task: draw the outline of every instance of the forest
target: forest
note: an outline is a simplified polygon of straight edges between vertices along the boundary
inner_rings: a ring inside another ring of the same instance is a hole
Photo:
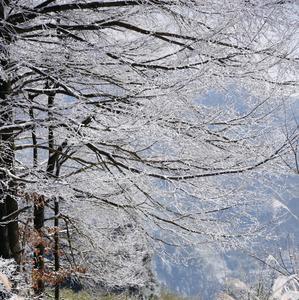
[[[127,299],[270,300],[299,300],[299,294],[299,189],[299,144],[298,133],[299,103],[298,76],[299,54],[299,3],[294,0],[28,0],[0,0],[0,299],[53,299],[58,300]],[[183,269],[190,273],[183,281]],[[275,255],[270,249],[278,248]],[[257,273],[256,262],[261,271]]]

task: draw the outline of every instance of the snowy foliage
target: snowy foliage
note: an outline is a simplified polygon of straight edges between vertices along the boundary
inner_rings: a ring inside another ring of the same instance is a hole
[[[19,272],[17,272],[17,266],[14,260],[11,260],[0,258],[0,300],[2,295],[2,297],[8,297],[3,299],[16,300],[20,300],[25,298],[16,295],[20,294],[25,295],[28,290],[28,284],[26,284],[24,275]]]
[[[101,281],[105,278],[110,283],[125,277],[129,284],[142,285],[148,275],[141,273],[139,260],[154,247],[163,245],[194,246],[200,247],[207,242],[226,247],[244,247],[267,229],[260,219],[264,205],[276,205],[268,196],[269,187],[275,189],[273,179],[297,170],[298,166],[296,145],[298,141],[297,124],[292,110],[298,86],[298,51],[296,44],[298,5],[293,1],[194,0],[158,1],[154,0],[124,1],[51,1],[21,0],[1,2],[1,83],[10,86],[1,97],[6,105],[0,108],[0,132],[10,132],[14,145],[9,145],[13,158],[13,166],[0,162],[0,176],[4,186],[13,181],[17,190],[13,195],[21,207],[32,206],[34,195],[44,195],[47,206],[47,227],[53,219],[53,199],[60,199],[60,215],[61,236],[67,261],[77,248],[80,262],[72,262],[73,266],[87,264],[94,272],[96,280]],[[125,228],[131,223],[133,232],[125,231],[127,237],[111,238],[116,228]],[[33,227],[30,208],[21,217],[25,224],[24,231]],[[277,220],[283,215],[277,209]],[[136,245],[145,245],[136,252]],[[4,112],[12,110],[11,117]],[[111,259],[108,267],[103,265]],[[128,257],[123,257],[129,251]]]
[[[299,298],[299,278],[297,274],[293,274],[295,275],[285,276],[279,276],[275,281],[272,288],[273,292],[273,296],[272,294],[273,299],[278,300],[295,300]]]
[[[272,287],[272,293],[266,296],[264,295],[259,295],[257,291],[253,288],[249,287],[243,282],[239,280],[235,279],[230,282],[231,286],[231,290],[230,294],[223,293],[219,295],[218,300],[240,300],[244,299],[253,300],[295,300],[299,299],[299,278],[297,274],[294,274],[289,276],[278,276],[275,280]]]
[[[294,300],[299,299],[299,284],[298,267],[299,263],[298,256],[298,250],[291,245],[291,240],[289,240],[289,248],[284,251],[280,251],[276,258],[272,254],[264,261],[258,257],[258,261],[263,262],[261,270],[258,272],[252,272],[248,279],[252,283],[245,283],[244,280],[233,278],[227,281],[227,292],[220,295],[219,296],[221,300],[222,295],[226,300],[225,295],[227,295],[233,299],[242,300],[254,300]]]

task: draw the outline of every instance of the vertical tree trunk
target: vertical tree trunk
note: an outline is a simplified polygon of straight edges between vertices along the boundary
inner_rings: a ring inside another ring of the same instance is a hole
[[[7,226],[3,225],[0,225],[0,242],[1,240],[0,247],[0,257],[6,258],[10,258],[11,256],[10,248],[9,244],[8,235]],[[0,221],[1,219],[1,218],[7,215],[7,212],[5,202],[1,202],[4,201],[2,186],[2,184],[1,183],[0,198]],[[2,181],[2,175],[0,172],[0,181]],[[1,156],[1,152],[0,154]]]
[[[50,175],[54,175],[55,164],[57,168],[55,176],[59,177],[59,168],[57,165],[57,151],[53,148],[55,147],[54,132],[54,126],[50,124],[53,119],[53,113],[52,111],[54,104],[55,93],[48,96],[48,116],[50,123],[48,130],[48,134],[49,156],[48,160],[47,173]],[[59,251],[59,231],[58,233],[59,227],[59,198],[55,196],[54,203],[54,215],[55,213],[54,222],[54,230],[55,228],[54,237],[54,262],[55,272],[58,272],[60,268]],[[55,300],[59,300],[60,296],[60,280],[59,275],[55,284]]]
[[[16,198],[16,184],[8,174],[8,172],[13,173],[14,171],[14,137],[13,133],[8,131],[0,133],[0,167],[4,170],[0,172],[0,219],[18,210],[18,204]],[[14,221],[9,221],[3,226],[1,226],[0,233],[1,246],[0,247],[0,256],[7,258],[14,257],[18,264],[20,261],[20,254],[19,235],[18,220]],[[13,112],[6,97],[7,88],[8,84],[2,80],[0,83],[0,96],[1,106],[0,127],[4,125],[8,125],[13,123]]]
[[[14,181],[9,177],[8,172],[13,173],[14,171],[14,133],[8,130],[8,131],[0,131],[0,166],[2,169],[0,172],[0,220],[7,215],[11,214],[18,209],[18,204],[16,198],[16,186]],[[1,40],[0,45],[0,53],[2,58],[0,64],[3,73],[0,76],[0,128],[5,125],[9,125],[13,124],[13,110],[12,103],[8,97],[10,90],[10,82],[5,76],[5,71],[9,63],[9,56],[6,50],[6,48],[10,41],[9,29],[2,25],[0,28],[0,36]],[[18,220],[14,221],[9,221],[5,224],[0,226],[0,256],[7,258],[13,258],[20,264],[20,254],[19,235]],[[5,5],[7,5],[7,1],[0,1],[0,19],[5,19]]]
[[[60,268],[59,249],[59,205],[59,199],[57,196],[55,199],[54,214],[55,212],[54,225],[55,229],[54,238],[54,250],[55,268],[55,272],[58,272]],[[55,285],[55,300],[59,300],[60,294],[60,284],[59,279],[58,281]]]
[[[56,158],[57,154],[55,153],[54,146],[55,146],[54,139],[54,128],[53,124],[51,124],[53,121],[53,114],[52,110],[54,105],[54,102],[55,94],[50,94],[48,97],[48,117],[49,121],[48,132],[48,144],[49,150],[48,157],[47,172],[49,175],[53,175],[54,170],[56,161]],[[50,84],[48,84],[46,88],[50,88]]]
[[[33,272],[34,276],[34,291],[36,295],[41,295],[44,291],[44,281],[43,277],[44,273],[44,257],[45,247],[43,239],[43,234],[42,229],[44,226],[44,210],[45,200],[43,196],[35,194],[36,198],[34,200],[34,228],[37,234],[37,242],[35,246],[34,253],[34,268]]]
[[[34,271],[36,278],[34,284],[34,290],[36,295],[42,294],[44,290],[44,282],[43,278],[44,272],[44,254],[45,250],[44,239],[42,230],[44,226],[44,215],[45,199],[43,195],[33,194],[34,199],[34,228],[38,236],[38,241],[35,246],[34,253]],[[37,168],[38,158],[38,154],[36,146],[37,144],[37,139],[35,127],[32,130],[32,134],[33,154],[33,168]],[[34,121],[34,112],[32,106],[29,109],[29,114],[32,121]],[[33,101],[35,95],[29,95],[29,100]]]
[[[8,89],[8,84],[3,77],[0,77],[0,102],[1,100],[0,109],[0,127],[7,123],[5,111],[7,104],[6,100]],[[0,222],[3,217],[7,215],[6,203],[7,187],[6,188],[7,177],[4,171],[0,171]],[[0,256],[6,258],[12,257],[11,255],[8,237],[8,231],[6,225],[0,225]],[[0,168],[7,168],[7,163],[5,157],[5,152],[6,144],[5,140],[7,137],[3,134],[0,133]],[[0,3],[0,19],[4,19],[4,4]],[[1,42],[0,54],[5,57],[5,45]],[[4,42],[5,35],[4,28],[0,28],[0,37]],[[6,64],[6,60],[1,60],[1,68],[4,69]]]
[[[18,221],[16,220],[14,221],[10,221],[10,222],[7,227],[8,227],[8,232],[9,244],[12,256],[19,265],[21,262],[21,248],[19,240],[19,228]],[[7,213],[10,214],[18,210],[18,204],[16,199],[14,199],[12,195],[16,194],[14,186],[11,190],[11,191],[11,195],[8,196],[7,195],[6,201]]]
[[[33,162],[33,168],[36,168],[37,166],[38,161],[38,157],[37,140],[36,129],[34,126],[32,129],[32,135],[31,133],[32,138],[33,152],[33,158],[32,156]],[[34,111],[32,107],[33,106],[30,106],[29,111],[29,114],[32,122],[33,120],[33,123],[35,119],[34,115]],[[34,95],[29,95],[29,100],[32,102],[34,99]]]
[[[34,273],[36,277],[35,281],[34,290],[36,295],[41,295],[44,291],[45,285],[43,277],[44,271],[44,263],[45,247],[43,239],[43,230],[45,219],[45,200],[43,196],[38,195],[37,199],[35,200],[34,211],[34,227],[39,237],[39,243],[35,244],[34,255],[35,259],[34,266]],[[53,175],[54,170],[56,161],[56,156],[54,148],[54,128],[51,122],[53,118],[52,109],[53,107],[55,94],[48,96],[48,114],[50,126],[49,124],[48,129],[48,148],[49,146],[48,156],[47,173],[49,176]],[[35,166],[37,163],[37,152],[33,151],[33,165]],[[56,258],[56,254],[54,254],[55,258],[55,271],[59,270],[59,262]],[[36,144],[36,132],[33,130],[32,135],[33,144]],[[57,293],[59,299],[59,286],[56,293],[56,287],[55,290],[55,298]],[[35,118],[32,109],[30,112],[31,118]],[[49,88],[49,83],[47,83],[45,87]],[[54,237],[55,242],[56,244],[55,235]],[[56,270],[56,265],[58,266]],[[58,263],[57,265],[56,259]]]

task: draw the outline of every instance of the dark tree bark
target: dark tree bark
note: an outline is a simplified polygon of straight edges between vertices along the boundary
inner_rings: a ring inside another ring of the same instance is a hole
[[[59,203],[59,199],[57,196],[54,201],[54,211],[55,215],[54,222],[55,231],[54,236],[54,252],[55,268],[55,272],[58,272],[60,268],[59,248]],[[60,296],[60,285],[59,280],[55,285],[55,300],[59,300]]]
[[[44,292],[45,284],[43,277],[44,271],[44,262],[45,248],[43,236],[43,229],[45,221],[45,201],[44,196],[38,195],[37,199],[34,199],[34,227],[39,236],[39,243],[35,247],[34,252],[35,260],[34,271],[37,276],[34,289],[36,295],[40,295]],[[57,158],[57,154],[54,149],[54,128],[51,124],[48,127],[48,144],[49,150],[48,155],[47,174],[52,177],[55,167]],[[51,111],[53,107],[55,94],[50,94],[48,97],[48,113],[50,124],[53,116]],[[54,235],[55,245],[55,249],[54,253],[55,261],[55,271],[59,271],[59,258],[56,257],[56,241],[58,244],[58,236]],[[59,285],[55,287],[55,299],[59,299]],[[33,151],[33,164],[36,165],[37,161],[37,153]],[[36,134],[33,130],[32,135],[33,143],[36,143]],[[31,118],[34,118],[33,111],[31,111]],[[46,88],[49,88],[48,83],[47,84]],[[56,208],[56,201],[55,203],[55,210]],[[56,223],[56,216],[55,221]]]
[[[2,225],[0,227],[0,256],[4,258],[10,258],[11,256],[10,248],[9,244],[7,227],[8,226]],[[8,214],[7,213],[5,202],[1,203],[0,204],[0,219]],[[1,199],[0,201],[4,201],[3,196],[3,192],[2,187],[1,185],[0,195]],[[2,180],[2,175],[0,172],[0,180]]]
[[[42,229],[44,226],[44,209],[45,201],[44,196],[36,195],[36,198],[34,200],[34,229],[36,230],[38,237],[38,242],[35,246],[34,253],[34,275],[35,273],[34,291],[36,295],[41,295],[44,291],[44,282],[43,278],[44,272],[44,258],[45,246],[43,242],[43,234]]]
[[[18,210],[18,204],[16,198],[16,184],[8,174],[14,172],[14,132],[9,130],[0,132],[0,215],[0,220],[6,216]],[[0,256],[7,258],[14,258],[18,264],[20,262],[20,251],[18,220],[8,220],[0,226]],[[9,99],[10,88],[10,84],[9,80],[3,77],[0,77],[0,127],[6,125],[13,125],[13,109]],[[1,68],[5,71],[9,63],[8,56],[6,52],[6,47],[10,42],[9,30],[4,26],[0,26],[0,52],[3,58],[0,62]],[[7,5],[8,1],[0,1],[0,19],[5,19],[5,5]]]
[[[18,210],[18,204],[16,198],[16,185],[12,178],[10,178],[9,173],[14,173],[14,133],[9,131],[0,133],[0,166],[2,170],[0,170],[0,221],[4,217]],[[8,220],[0,229],[0,256],[7,258],[13,257],[19,264],[20,258],[19,234],[18,221]],[[9,83],[0,79],[0,99],[1,103],[0,116],[0,127],[4,125],[11,125],[13,122],[13,112],[7,96],[9,92]],[[5,66],[3,62],[1,62],[1,67]]]

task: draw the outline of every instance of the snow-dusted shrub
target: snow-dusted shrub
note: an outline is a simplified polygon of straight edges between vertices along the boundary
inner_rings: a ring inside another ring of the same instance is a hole
[[[25,298],[17,295],[25,295],[28,290],[28,285],[25,280],[24,273],[18,272],[16,262],[12,259],[4,259],[0,257],[0,299],[18,300],[25,299]]]
[[[229,281],[229,292],[220,294],[217,299],[220,300],[299,300],[299,278],[298,274],[293,274],[288,276],[282,275],[278,276],[274,281],[270,291],[266,291],[265,293],[259,293],[258,289],[249,286],[243,282],[237,279],[233,279]]]
[[[275,280],[273,285],[272,288],[272,299],[275,300],[298,300],[299,298],[299,278],[298,274],[292,274],[294,275],[286,276],[280,276]]]

